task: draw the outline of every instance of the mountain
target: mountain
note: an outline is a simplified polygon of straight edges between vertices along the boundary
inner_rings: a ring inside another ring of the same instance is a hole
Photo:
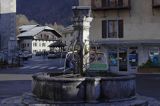
[[[56,23],[66,25],[64,26],[71,24],[72,10],[72,6],[74,6],[78,4],[78,0],[17,0],[17,14],[23,14],[27,16],[30,20],[34,20],[40,24],[44,25],[46,23],[52,23],[52,24],[56,22]]]

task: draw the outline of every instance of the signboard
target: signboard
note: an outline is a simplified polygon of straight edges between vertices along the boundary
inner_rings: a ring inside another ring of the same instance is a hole
[[[108,68],[107,64],[100,63],[96,62],[98,63],[94,63],[90,64],[90,70],[95,71],[104,71],[108,70]]]
[[[107,59],[104,53],[102,52],[92,52],[92,54],[90,54],[90,65],[89,69],[92,71],[107,71],[108,69]]]

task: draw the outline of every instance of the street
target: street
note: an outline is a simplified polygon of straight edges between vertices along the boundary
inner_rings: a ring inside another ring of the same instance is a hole
[[[64,69],[64,59],[49,59],[41,57],[34,57],[32,58],[27,61],[23,61],[24,66],[18,68],[6,69],[8,68],[4,69],[0,69],[0,73],[3,74],[33,74],[41,72],[47,72],[60,71],[58,70],[63,71]]]
[[[160,74],[155,75],[157,74],[150,74],[148,75],[137,75],[137,93],[141,95],[152,97],[158,100],[160,100]]]
[[[63,71],[64,67],[64,58],[63,60],[59,59],[51,59],[51,60],[40,58],[42,57],[34,57],[28,61],[25,62],[23,67],[10,69],[0,69],[0,101],[6,98],[23,95],[26,92],[31,92],[32,75],[39,72],[48,72]],[[142,74],[138,74],[137,77],[137,93],[141,95],[152,97],[157,99],[160,100],[160,91],[159,93],[160,85],[160,74],[151,74],[153,75],[145,74],[147,75]]]
[[[34,58],[27,60],[29,61],[24,61],[24,66],[16,68],[10,68],[0,69],[0,102],[3,99],[15,96],[19,96],[26,92],[31,92],[31,85],[32,75],[36,73],[43,72],[48,72],[63,71],[64,69],[64,59],[50,59],[39,57],[32,57]]]

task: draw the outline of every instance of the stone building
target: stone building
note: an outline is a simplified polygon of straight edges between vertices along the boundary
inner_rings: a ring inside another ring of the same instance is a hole
[[[0,0],[0,52],[6,53],[4,54],[8,56],[6,56],[8,61],[10,62],[12,61],[15,54],[17,45],[16,36],[16,0]]]
[[[109,66],[109,70],[113,71],[117,71],[117,70],[125,72],[136,72],[138,67],[144,64],[148,61],[151,60],[151,62],[155,65],[160,65],[160,29],[159,31],[160,25],[160,0],[79,0],[79,5],[82,6],[91,6],[93,20],[91,24],[90,33],[90,42],[92,43],[91,48],[92,50],[96,50],[96,51],[105,53],[106,55],[106,60]]]

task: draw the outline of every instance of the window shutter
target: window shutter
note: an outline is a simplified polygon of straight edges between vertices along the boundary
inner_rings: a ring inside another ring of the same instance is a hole
[[[102,0],[102,7],[106,7],[106,3],[108,3],[106,1],[108,0]]]
[[[119,20],[118,23],[118,32],[119,30],[118,35],[119,38],[123,38],[124,31],[123,33],[124,28],[123,24],[123,20]]]
[[[107,22],[108,21],[104,20],[102,22],[102,38],[106,38],[107,36]]]

